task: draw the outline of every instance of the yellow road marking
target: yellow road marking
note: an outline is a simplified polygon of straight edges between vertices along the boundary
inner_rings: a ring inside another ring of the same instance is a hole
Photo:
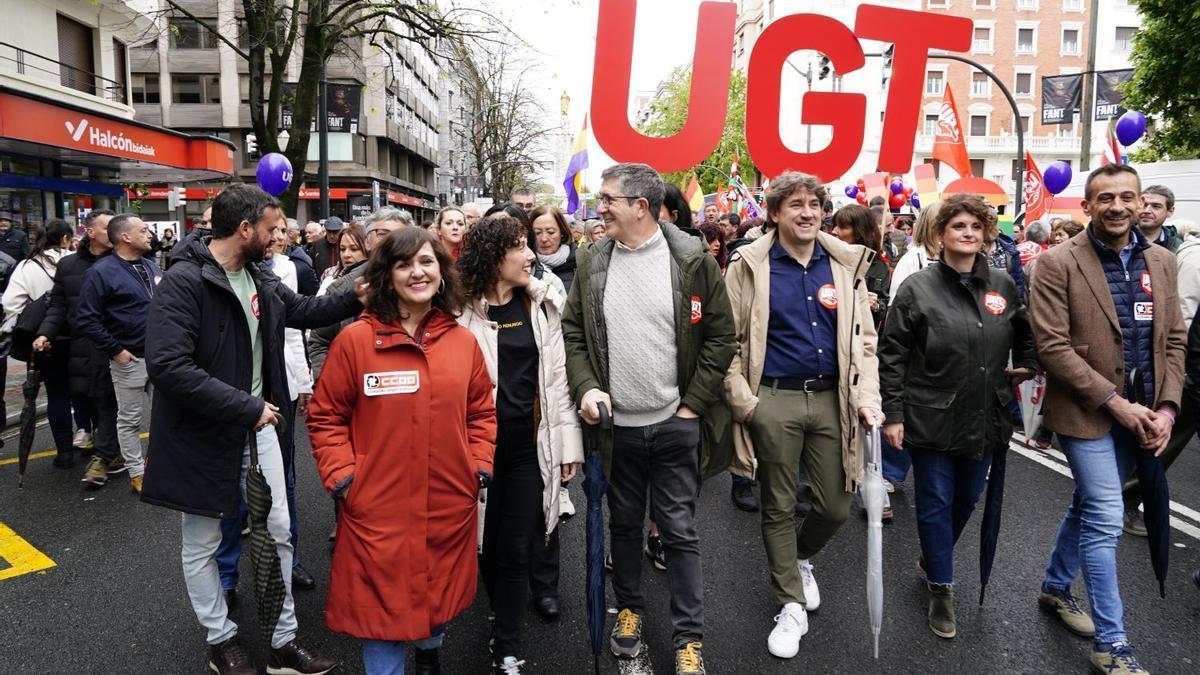
[[[57,452],[53,450],[40,451],[42,452],[32,453],[29,457],[30,460],[54,456]],[[14,457],[12,458],[0,459],[0,466],[10,465],[18,463],[18,458]],[[143,432],[139,434],[139,439],[147,439],[149,435],[148,432]]]
[[[56,563],[50,558],[34,547],[4,524],[0,522],[0,557],[11,566],[0,570],[0,580],[11,578],[56,567]]]

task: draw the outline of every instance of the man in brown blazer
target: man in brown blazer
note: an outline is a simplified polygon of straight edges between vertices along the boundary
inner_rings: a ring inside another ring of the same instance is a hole
[[[1058,434],[1076,481],[1073,499],[1062,522],[1047,568],[1038,603],[1058,616],[1072,632],[1094,638],[1091,665],[1107,674],[1142,673],[1126,634],[1116,572],[1116,550],[1123,524],[1122,484],[1132,469],[1138,452],[1162,453],[1169,441],[1182,396],[1186,335],[1177,296],[1177,266],[1170,252],[1147,241],[1134,226],[1140,209],[1140,180],[1135,170],[1125,165],[1108,165],[1091,172],[1086,183],[1084,209],[1091,221],[1085,232],[1041,256],[1029,304],[1039,358],[1048,375],[1044,426]],[[1081,570],[1085,576],[1094,622],[1079,607],[1069,588]],[[1136,369],[1140,377],[1127,377]]]

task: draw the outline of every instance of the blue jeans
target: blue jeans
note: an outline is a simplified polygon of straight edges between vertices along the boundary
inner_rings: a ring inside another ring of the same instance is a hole
[[[441,647],[444,637],[444,628],[440,627],[434,630],[434,635],[428,638],[410,643],[379,640],[362,640],[363,656],[364,665],[367,675],[403,675],[407,650],[409,643],[419,649],[436,649]]]
[[[913,469],[918,533],[928,582],[935,584],[953,584],[953,549],[973,511],[986,482],[992,455],[989,451],[979,460],[943,452],[909,449]]]
[[[1097,643],[1125,642],[1127,637],[1123,621],[1123,607],[1117,580],[1116,548],[1122,532],[1124,507],[1121,487],[1131,473],[1139,447],[1137,440],[1128,430],[1115,425],[1109,434],[1097,440],[1082,439],[1058,434],[1076,481],[1073,497],[1062,522],[1045,573],[1044,590],[1068,591],[1081,568],[1091,605]]]
[[[882,474],[884,479],[894,484],[902,483],[905,479],[912,464],[912,460],[908,453],[891,445],[881,434],[881,442]]]

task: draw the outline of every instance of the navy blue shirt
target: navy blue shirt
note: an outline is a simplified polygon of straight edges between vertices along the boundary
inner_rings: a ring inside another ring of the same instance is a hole
[[[770,251],[770,310],[763,378],[837,378],[837,309],[839,300],[834,283],[829,257],[819,243],[814,243],[814,250],[807,267],[801,265],[776,241]]]

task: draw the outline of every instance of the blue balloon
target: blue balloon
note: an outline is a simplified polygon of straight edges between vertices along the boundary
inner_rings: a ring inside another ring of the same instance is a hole
[[[854,199],[857,197],[859,190],[856,185],[847,185],[844,190],[845,193],[848,198]]]
[[[1123,146],[1128,146],[1133,144],[1143,136],[1146,128],[1147,120],[1143,113],[1136,111],[1128,111],[1119,118],[1115,126],[1115,131],[1118,139]]]
[[[258,163],[256,174],[258,185],[266,192],[277,197],[285,192],[291,184],[293,174],[290,162],[285,156],[279,153],[270,153],[263,156]]]
[[[910,196],[910,202],[913,207],[920,210],[921,207],[918,194],[915,193]]]
[[[1072,179],[1072,169],[1070,164],[1062,161],[1052,163],[1048,166],[1043,173],[1043,182],[1046,190],[1055,195],[1059,194],[1067,188]]]
[[[904,191],[904,186],[902,181],[897,179],[890,183],[890,190],[893,195],[901,195]]]

